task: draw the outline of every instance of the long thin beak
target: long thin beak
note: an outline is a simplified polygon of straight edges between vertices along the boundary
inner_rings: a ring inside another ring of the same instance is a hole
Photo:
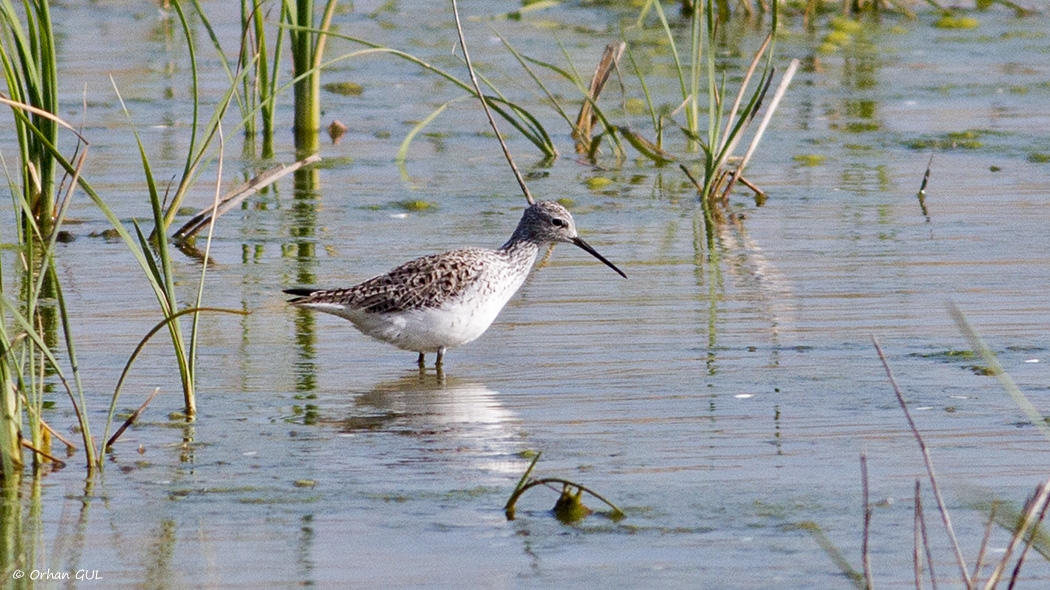
[[[589,253],[593,256],[612,269],[624,278],[628,277],[617,267],[611,262],[601,255],[581,238],[576,237],[572,239],[572,243]]]

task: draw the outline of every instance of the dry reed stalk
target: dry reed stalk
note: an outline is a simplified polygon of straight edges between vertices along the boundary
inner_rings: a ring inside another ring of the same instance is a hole
[[[472,63],[470,59],[463,32],[456,0],[452,0],[453,13],[460,44],[472,83],[488,120],[500,144],[506,159],[512,170],[521,190],[529,205],[534,205],[535,201],[513,159],[491,113],[486,99],[481,91]]]
[[[994,521],[999,502],[993,500],[990,510],[989,517],[986,524],[983,537],[974,566],[972,577],[976,579],[978,578],[989,543],[995,520]]]
[[[1027,537],[1030,537],[1025,543],[1025,553],[1035,535],[1028,535],[1029,530],[1038,525],[1044,518],[1050,496],[1050,478],[1041,485],[1036,497],[1029,503],[1019,527],[1012,537],[1003,556],[998,563],[984,586],[984,590],[992,590],[998,583],[1014,550],[1016,550],[1018,544]],[[1016,580],[1020,565],[1020,561],[1015,569],[1012,580]]]
[[[774,94],[773,98],[769,105],[749,146],[722,195],[722,201],[726,200],[736,181],[743,175],[743,171],[759,144],[770,121],[793,78],[800,64],[799,59],[793,59],[790,63]]]
[[[315,153],[306,158],[287,166],[279,165],[263,172],[250,180],[228,191],[220,200],[217,206],[213,205],[203,209],[196,214],[174,233],[174,238],[181,241],[188,240],[205,228],[215,219],[232,209],[245,199],[287,175],[307,165],[320,161],[321,157]]]
[[[860,457],[861,472],[862,478],[862,490],[864,509],[862,549],[862,567],[866,589],[871,590],[874,588],[871,568],[871,564],[869,547],[872,510],[869,495],[869,484],[866,455],[863,452]]]
[[[876,337],[872,335],[872,341],[886,372],[899,404],[904,414],[910,429],[920,448],[931,485],[945,529],[952,544],[959,569],[965,584],[966,588],[973,588],[973,584],[954,530],[951,519],[939,488],[928,448],[911,416],[906,403],[886,358]]]
[[[593,111],[593,104],[597,101],[607,82],[612,70],[616,68],[626,46],[626,42],[609,43],[604,49],[602,57],[593,74],[587,95],[582,104],[572,132],[573,137],[576,141],[575,149],[578,154],[586,154],[591,152],[591,147],[593,127],[597,122],[597,116]]]
[[[21,446],[31,451],[36,454],[46,458],[56,465],[58,467],[65,467],[66,463],[60,459],[48,453],[34,447],[31,441],[23,438],[20,442]]]

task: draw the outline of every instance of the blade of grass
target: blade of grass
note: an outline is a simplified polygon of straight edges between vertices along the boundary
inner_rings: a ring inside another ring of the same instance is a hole
[[[818,545],[828,556],[845,577],[859,590],[866,590],[863,573],[857,571],[839,549],[828,537],[821,527],[815,522],[808,521],[797,524],[794,528],[800,529],[808,533]]]
[[[947,306],[949,313],[955,322],[958,328],[968,340],[973,350],[980,355],[984,363],[996,377],[1000,385],[1017,405],[1025,416],[1040,432],[1045,437],[1050,441],[1050,426],[1046,419],[1026,397],[1003,367],[992,350],[987,345],[968,321],[965,316],[953,302]]]
[[[204,312],[211,312],[241,315],[248,315],[249,312],[231,309],[204,307],[200,308],[194,307],[181,310],[157,323],[140,341],[127,361],[119,377],[112,396],[105,429],[103,433],[103,440],[108,440],[110,430],[121,390],[132,366],[146,345],[155,334],[183,315]]]
[[[466,98],[461,96],[453,99],[442,104],[412,128],[403,140],[395,157],[395,161],[399,167],[403,168],[407,157],[407,153],[411,143],[416,136],[430,123],[435,119],[449,106],[453,103]]]
[[[869,498],[869,490],[867,462],[866,456],[863,452],[860,457],[861,472],[862,478],[862,490],[864,510],[862,544],[862,567],[866,589],[871,590],[874,588],[872,575],[870,550],[869,546],[870,540],[871,523],[873,511]]]
[[[213,210],[208,223],[208,230],[203,260],[194,307],[201,308],[204,294],[205,281],[215,225],[218,216],[223,170],[225,143],[220,119],[217,130],[219,143],[218,150],[218,160],[213,203]],[[196,384],[196,372],[197,346],[199,331],[199,313],[193,313],[192,318],[188,360],[188,370],[192,381]]]
[[[531,142],[548,157],[557,157],[557,152],[546,131],[534,116],[521,106],[506,100],[491,96],[485,94],[485,102],[490,109],[498,114]],[[381,46],[377,44],[357,38],[329,31],[327,35],[332,38],[336,38],[367,46],[371,49],[345,54],[325,62],[319,68],[323,69],[350,58],[379,53],[389,54],[415,64],[444,78],[477,98],[478,92],[471,85],[460,80],[447,72],[428,63],[406,52]],[[501,101],[513,112],[526,115],[527,122],[520,121],[497,105]],[[280,93],[311,72],[297,75],[294,79],[276,91]],[[291,30],[316,30],[306,27],[282,23],[281,27]],[[538,128],[538,132],[529,129],[528,124]]]

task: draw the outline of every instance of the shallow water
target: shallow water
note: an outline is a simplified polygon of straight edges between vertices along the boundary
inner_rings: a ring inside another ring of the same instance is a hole
[[[806,528],[814,522],[859,570],[863,509],[859,456],[866,453],[874,508],[870,546],[876,587],[912,587],[913,481],[922,479],[938,578],[958,576],[926,483],[922,459],[870,340],[877,335],[930,449],[964,553],[972,567],[988,515],[975,505],[995,498],[1017,505],[1048,475],[1047,442],[996,384],[955,353],[968,347],[944,307],[958,304],[1038,410],[1047,411],[1050,256],[1045,209],[1050,165],[1036,161],[1050,127],[1046,18],[982,12],[976,31],[934,30],[932,13],[911,21],[890,16],[844,50],[813,57],[823,27],[808,35],[796,21],[778,45],[779,64],[797,56],[805,62],[747,173],[770,197],[761,208],[743,191],[730,200],[731,221],[708,227],[690,184],[675,167],[604,158],[599,169],[573,160],[567,131],[488,30],[491,25],[527,54],[560,63],[559,38],[581,72],[589,68],[626,14],[609,7],[569,4],[527,14],[521,21],[468,19],[475,59],[501,88],[542,115],[564,157],[547,165],[520,135],[509,143],[537,196],[569,199],[582,236],[629,275],[625,281],[581,251],[563,246],[532,276],[482,339],[447,354],[444,379],[416,371],[414,355],[368,340],[340,319],[289,308],[279,290],[297,285],[350,285],[418,255],[464,245],[499,246],[515,226],[523,202],[474,102],[456,102],[415,140],[403,174],[393,158],[409,129],[457,91],[409,65],[374,57],[338,65],[324,80],[361,83],[361,97],[324,94],[324,122],[339,118],[351,128],[339,145],[324,145],[315,191],[296,191],[289,179],[219,222],[207,278],[206,305],[252,311],[249,316],[208,315],[201,338],[199,418],[189,426],[168,415],[182,408],[170,345],[159,337],[136,366],[119,405],[133,410],[158,386],[162,392],[117,446],[102,477],[86,491],[80,461],[24,487],[18,539],[37,571],[97,570],[105,582],[8,581],[17,587],[502,587],[832,588],[852,585]],[[137,13],[116,2],[56,9],[70,120],[80,120],[86,83],[90,180],[123,218],[149,215],[135,146],[107,77],[120,87],[161,179],[180,171],[188,139],[188,74],[181,37],[148,5]],[[115,380],[132,349],[160,316],[147,285],[122,243],[86,237],[108,226],[84,198],[74,208],[76,242],[63,246],[59,264],[91,406],[91,427],[101,429]],[[345,33],[400,47],[458,73],[450,15],[425,3],[357,3],[335,21]],[[575,480],[613,499],[628,515],[617,523],[599,514],[568,526],[550,516],[557,493],[539,488],[525,494],[511,523],[501,511],[533,451],[543,451],[534,474]],[[667,58],[643,52],[656,102],[678,104]],[[217,101],[227,82],[199,26],[205,96]],[[229,132],[226,166],[239,176],[270,164],[238,155],[241,136]],[[1023,570],[1024,587],[1042,587],[1050,577],[1047,560],[1032,553]],[[208,14],[225,39],[236,39],[236,14],[211,1]],[[200,268],[192,258],[179,257],[184,302],[192,298]],[[761,39],[753,32],[733,41],[735,68]],[[64,398],[47,420],[67,430],[75,421]],[[207,205],[214,166],[197,186],[191,206]],[[934,160],[923,212],[915,195],[931,154]],[[277,162],[293,160],[287,125],[279,130]],[[390,204],[409,199],[431,202],[431,210],[411,213]],[[96,42],[116,30],[137,32],[121,44]],[[992,556],[1008,542],[1001,529],[992,537]],[[489,17],[516,7],[488,4]],[[332,56],[354,49],[333,41]]]

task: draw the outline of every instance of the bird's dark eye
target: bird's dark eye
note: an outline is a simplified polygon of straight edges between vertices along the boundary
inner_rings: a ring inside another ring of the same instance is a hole
[[[552,225],[556,227],[565,227],[566,223],[564,219],[558,218],[552,218],[551,221]]]

